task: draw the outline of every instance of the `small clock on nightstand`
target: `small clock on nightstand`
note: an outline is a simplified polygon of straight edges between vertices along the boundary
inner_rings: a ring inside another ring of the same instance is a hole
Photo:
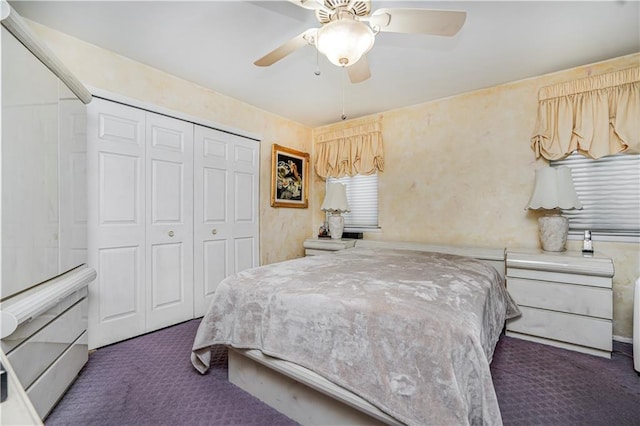
[[[305,256],[310,256],[330,253],[354,247],[356,240],[354,239],[327,239],[311,238],[304,241],[303,246],[305,249]]]

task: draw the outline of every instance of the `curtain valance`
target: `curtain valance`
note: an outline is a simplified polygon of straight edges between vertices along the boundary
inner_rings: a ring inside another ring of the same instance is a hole
[[[541,88],[538,95],[539,101],[536,127],[531,142],[531,146],[537,158],[541,156],[549,160],[558,160],[576,150],[584,155],[595,159],[622,152],[632,152],[636,153],[640,151],[640,67],[633,68]]]
[[[331,177],[337,178],[345,176],[353,176],[357,174],[370,175],[378,171],[384,171],[384,160],[382,134],[380,122],[373,122],[321,133],[316,136],[316,149],[317,153],[315,165],[316,174],[325,179]]]

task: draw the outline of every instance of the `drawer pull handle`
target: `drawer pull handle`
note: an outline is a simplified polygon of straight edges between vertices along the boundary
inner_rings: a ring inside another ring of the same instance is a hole
[[[211,233],[214,235],[218,234],[217,233],[217,229],[213,228],[215,229],[212,229]]]
[[[168,234],[169,237],[173,237],[175,235],[174,232],[175,231],[169,231]]]

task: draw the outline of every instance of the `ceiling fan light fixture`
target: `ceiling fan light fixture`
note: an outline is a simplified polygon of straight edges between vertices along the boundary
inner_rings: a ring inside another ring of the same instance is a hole
[[[370,50],[373,45],[375,37],[374,33],[368,25],[362,22],[352,19],[341,19],[326,24],[317,31],[316,44],[317,49],[327,57],[329,61],[338,66],[345,67],[355,64],[362,56]]]

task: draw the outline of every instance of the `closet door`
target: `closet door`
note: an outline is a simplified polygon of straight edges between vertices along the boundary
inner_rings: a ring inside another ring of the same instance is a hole
[[[147,332],[193,318],[193,124],[184,121],[153,113],[146,113],[147,160],[146,199],[147,212],[146,229],[147,246],[146,259],[146,278]]]
[[[259,171],[259,146],[258,142],[250,139],[234,136],[232,163],[233,205],[231,220],[234,256],[234,272],[239,272],[259,265],[259,189],[258,185]]]
[[[203,316],[219,282],[229,275],[250,267],[258,266],[258,206],[259,146],[258,142],[227,133],[196,125],[194,144],[194,317]]]
[[[89,348],[94,348],[145,333],[145,264],[145,186],[144,182],[145,170],[145,111],[95,98],[88,106],[87,128],[88,206],[88,254],[89,265],[97,270],[97,279],[89,285]]]

